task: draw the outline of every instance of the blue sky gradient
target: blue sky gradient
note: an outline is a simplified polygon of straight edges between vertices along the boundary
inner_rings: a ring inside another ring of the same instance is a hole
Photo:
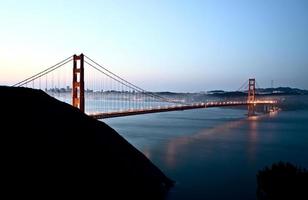
[[[235,90],[250,77],[255,77],[261,87],[269,87],[272,79],[276,86],[288,86],[308,89],[307,73],[308,69],[308,0],[247,0],[159,1],[155,0],[125,1],[96,1],[60,0],[56,1],[38,0],[19,1],[15,0],[0,0],[0,44],[1,77],[0,84],[11,84],[37,72],[72,54],[82,52],[108,67],[112,71],[146,89],[157,91],[205,91],[214,89]]]

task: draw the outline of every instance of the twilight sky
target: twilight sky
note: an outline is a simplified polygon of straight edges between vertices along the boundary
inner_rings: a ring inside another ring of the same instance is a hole
[[[84,53],[124,78],[146,89],[154,91],[205,91],[215,89],[236,90],[250,77],[255,77],[260,87],[269,87],[274,79],[274,86],[288,86],[308,89],[308,0],[185,0],[125,0],[121,1],[113,0],[88,1],[82,0],[0,0],[0,84],[12,84],[46,68],[73,54]]]

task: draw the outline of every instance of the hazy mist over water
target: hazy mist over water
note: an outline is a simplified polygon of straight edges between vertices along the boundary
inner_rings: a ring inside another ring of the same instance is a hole
[[[256,173],[264,167],[278,161],[287,161],[308,168],[308,96],[299,96],[279,97],[284,99],[281,112],[249,118],[246,117],[246,109],[225,109],[215,108],[152,114],[108,119],[102,120],[119,132],[122,136],[140,150],[169,176],[176,181],[176,185],[169,193],[168,199],[256,199]]]

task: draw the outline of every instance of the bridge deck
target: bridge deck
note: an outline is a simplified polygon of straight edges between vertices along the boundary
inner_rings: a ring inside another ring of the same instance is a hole
[[[180,111],[187,110],[204,108],[219,107],[225,107],[229,106],[230,107],[234,106],[263,105],[275,105],[279,102],[275,101],[269,100],[264,100],[262,101],[256,101],[252,102],[244,101],[231,101],[215,102],[199,103],[188,105],[167,106],[161,107],[151,108],[137,109],[133,109],[122,111],[117,111],[101,113],[89,113],[88,115],[96,119],[99,119],[110,118],[127,116],[136,115],[154,113],[165,112],[176,111]]]

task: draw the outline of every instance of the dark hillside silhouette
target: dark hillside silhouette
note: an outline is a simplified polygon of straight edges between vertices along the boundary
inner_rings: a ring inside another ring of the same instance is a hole
[[[115,199],[122,196],[126,199],[158,199],[164,196],[173,182],[168,178],[140,152],[130,144],[115,131],[104,123],[91,118],[69,105],[52,98],[42,91],[23,88],[0,87],[0,106],[1,144],[3,156],[1,162],[2,168],[1,173],[2,189],[11,197],[27,197],[44,199],[49,197],[58,198],[79,198],[88,199],[92,197],[104,199]]]

